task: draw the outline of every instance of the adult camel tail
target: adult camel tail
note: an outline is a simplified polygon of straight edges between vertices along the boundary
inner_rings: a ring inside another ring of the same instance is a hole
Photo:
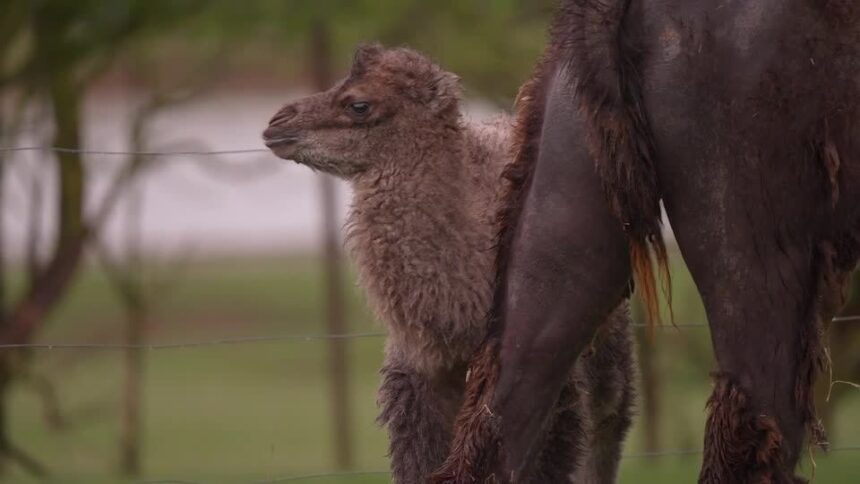
[[[661,192],[655,166],[655,143],[643,105],[639,70],[640,54],[625,28],[630,0],[568,0],[558,13],[551,31],[551,40],[531,78],[522,88],[517,100],[516,158],[503,172],[507,187],[498,216],[497,286],[490,316],[487,340],[472,360],[464,403],[455,425],[456,432],[448,460],[434,475],[432,482],[450,484],[483,483],[504,466],[498,462],[502,454],[499,421],[491,410],[498,369],[498,347],[504,323],[505,277],[517,226],[538,158],[548,88],[559,69],[567,69],[572,75],[578,108],[589,115],[586,140],[609,202],[629,238],[631,263],[637,287],[652,326],[660,322],[656,271],[660,271],[667,299],[670,284],[660,205]],[[504,476],[495,476],[496,481],[505,482]]]
[[[652,327],[660,323],[657,277],[658,271],[671,316],[671,284],[665,244],[662,234],[661,190],[657,173],[655,143],[642,98],[640,72],[641,53],[626,27],[630,0],[579,0],[566,2],[557,15],[551,31],[551,40],[530,81],[523,86],[517,101],[518,119],[515,160],[504,172],[509,187],[498,218],[500,249],[497,256],[497,292],[493,312],[494,319],[499,319],[505,289],[504,278],[518,220],[538,157],[547,88],[558,69],[567,69],[572,75],[578,108],[589,116],[585,139],[610,204],[629,238],[631,265],[639,295],[647,311],[648,321]]]
[[[567,52],[561,52],[560,58],[567,59],[576,75],[576,91],[580,109],[590,116],[587,141],[612,209],[623,225],[630,242],[631,264],[640,296],[646,308],[649,322],[653,326],[660,322],[655,266],[659,270],[671,315],[670,282],[665,244],[662,235],[661,190],[656,168],[656,153],[654,137],[645,110],[642,94],[640,72],[641,54],[627,27],[630,0],[585,0],[568,2],[562,15],[568,20],[557,25],[568,25],[569,32],[554,32],[554,36],[564,36]]]
[[[671,286],[665,243],[662,235],[661,190],[656,169],[655,143],[643,102],[639,69],[641,54],[626,26],[630,0],[580,0],[566,2],[557,15],[551,31],[551,40],[531,79],[523,86],[517,100],[518,121],[515,141],[517,152],[514,162],[503,173],[509,186],[498,217],[497,291],[493,311],[494,319],[499,319],[504,293],[504,279],[516,228],[538,157],[548,83],[560,68],[572,71],[578,106],[590,119],[585,139],[604,187],[609,202],[629,238],[631,265],[640,297],[647,310],[648,320],[652,326],[660,323],[657,278],[658,271],[671,316]]]

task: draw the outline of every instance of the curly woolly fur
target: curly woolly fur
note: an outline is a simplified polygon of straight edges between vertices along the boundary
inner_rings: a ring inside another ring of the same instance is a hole
[[[273,148],[278,155],[346,178],[355,190],[347,227],[347,242],[370,306],[389,331],[378,401],[381,411],[378,421],[388,429],[393,480],[401,484],[422,484],[448,455],[455,416],[462,401],[477,398],[480,393],[465,393],[466,384],[471,388],[485,376],[478,368],[494,364],[495,350],[480,349],[485,360],[467,373],[467,364],[487,335],[486,317],[493,297],[493,260],[497,253],[494,243],[502,171],[512,158],[513,121],[506,117],[485,123],[464,120],[459,110],[460,88],[456,77],[410,49],[385,49],[375,44],[359,47],[350,76],[331,90],[287,105],[273,119],[268,138],[296,140],[285,148]],[[608,465],[614,473],[617,451],[630,424],[634,375],[628,306],[624,302],[607,319],[605,335],[594,342],[595,355],[581,358],[573,367],[563,397],[558,401],[538,468],[539,482],[566,482],[571,474],[591,476]],[[375,116],[353,125],[330,106],[372,96]],[[494,426],[491,413],[476,424]],[[488,412],[490,406],[470,402]]]

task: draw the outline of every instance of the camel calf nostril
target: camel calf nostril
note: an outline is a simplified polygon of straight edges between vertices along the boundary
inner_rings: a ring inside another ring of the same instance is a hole
[[[285,123],[286,122],[293,118],[298,114],[298,110],[292,105],[289,105],[284,107],[278,112],[275,115],[270,121],[270,126],[273,126]]]

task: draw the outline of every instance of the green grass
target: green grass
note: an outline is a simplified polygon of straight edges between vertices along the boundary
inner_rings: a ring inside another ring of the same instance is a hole
[[[251,344],[146,352],[144,459],[145,479],[179,479],[202,483],[239,483],[333,471],[332,447],[335,430],[331,425],[324,341],[283,341]],[[233,337],[322,332],[322,280],[315,261],[307,259],[214,262],[188,267],[180,281],[156,297],[149,340],[156,342],[203,340]],[[67,426],[58,430],[47,427],[40,400],[26,384],[16,386],[9,404],[14,441],[48,465],[56,483],[103,483],[126,482],[116,477],[122,353],[109,351],[41,350],[34,352],[34,372],[54,380]],[[712,365],[706,329],[664,329],[657,332],[658,363],[665,377],[663,392],[662,446],[667,449],[693,449],[701,447],[705,400],[709,392],[708,372]],[[40,337],[43,342],[111,342],[122,340],[123,314],[106,280],[98,272],[88,270]],[[384,341],[371,338],[349,342],[350,397],[355,471],[375,471],[387,469],[385,434],[375,426],[375,394]],[[624,459],[621,471],[621,483],[656,483],[695,482],[700,456]],[[817,458],[816,483],[856,483],[860,474],[860,452],[845,452]],[[856,395],[840,405],[835,424],[835,446],[860,444],[860,398]],[[676,321],[704,321],[700,304],[684,269],[674,268]],[[377,331],[361,301],[360,292],[350,283],[348,307],[352,331]],[[373,474],[302,481],[313,483],[383,483],[387,477]],[[631,455],[641,451],[642,431],[637,421],[624,450]],[[14,470],[6,476],[8,482],[37,482]]]

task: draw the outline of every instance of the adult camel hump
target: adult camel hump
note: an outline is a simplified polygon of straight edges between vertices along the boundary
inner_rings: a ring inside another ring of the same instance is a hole
[[[627,290],[632,274],[649,305],[654,307],[655,284],[649,248],[659,267],[665,263],[658,204],[662,200],[684,257],[706,306],[718,368],[707,421],[701,483],[797,483],[794,470],[805,443],[825,445],[812,402],[812,384],[825,362],[819,334],[843,301],[844,283],[860,255],[860,5],[853,0],[565,0],[554,24],[546,53],[519,97],[519,154],[507,171],[509,189],[501,220],[498,278],[489,339],[474,360],[449,459],[436,475],[436,483],[525,482],[543,443],[543,428],[571,365]]]

